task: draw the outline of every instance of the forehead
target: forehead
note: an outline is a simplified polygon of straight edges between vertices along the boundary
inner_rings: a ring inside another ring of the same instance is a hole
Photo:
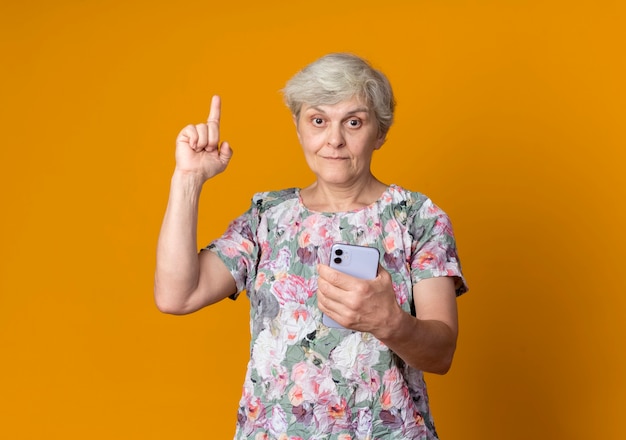
[[[342,116],[360,113],[371,113],[370,108],[365,104],[359,101],[342,101],[335,104],[319,104],[315,105],[303,104],[301,114],[320,113],[331,116]]]
[[[302,113],[319,112],[327,114],[342,114],[364,112],[369,113],[371,109],[364,100],[357,96],[331,104],[320,103],[316,104],[303,103],[301,110]]]

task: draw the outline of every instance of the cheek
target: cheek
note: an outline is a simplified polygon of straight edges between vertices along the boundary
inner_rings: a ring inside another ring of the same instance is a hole
[[[298,138],[300,143],[304,150],[312,151],[316,150],[319,144],[319,139],[315,136],[313,134],[309,133],[298,132]]]

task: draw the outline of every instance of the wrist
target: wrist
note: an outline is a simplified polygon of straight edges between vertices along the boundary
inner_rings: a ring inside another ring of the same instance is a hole
[[[176,168],[171,178],[172,184],[180,184],[186,187],[196,187],[201,188],[207,179],[200,173],[189,171],[183,170]]]
[[[395,307],[385,320],[385,325],[379,329],[374,336],[382,342],[389,341],[398,338],[402,339],[405,335],[401,334],[409,329],[411,324],[407,321],[414,321],[414,317],[407,313],[397,304],[397,307]]]
[[[178,170],[175,170],[171,178],[170,197],[177,200],[187,200],[194,203],[198,203],[203,185],[206,179],[196,173]]]

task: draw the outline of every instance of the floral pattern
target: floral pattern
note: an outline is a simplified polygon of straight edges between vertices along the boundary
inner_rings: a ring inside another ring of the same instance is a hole
[[[349,212],[329,213],[310,211],[303,205],[298,188],[256,194],[248,211],[231,223],[222,237],[212,242],[206,249],[216,252],[231,271],[240,292],[245,290],[250,301],[251,354],[241,397],[235,439],[271,440],[323,439],[334,440],[416,439],[437,439],[422,372],[410,367],[371,334],[325,327],[316,299],[317,283],[316,264],[329,262],[331,245],[336,241],[376,247],[381,251],[381,264],[391,275],[398,302],[408,314],[412,312],[412,286],[423,278],[446,276],[457,277],[457,296],[467,291],[458,258],[453,232],[447,215],[422,194],[406,190],[396,185],[390,185],[377,202],[367,207]]]

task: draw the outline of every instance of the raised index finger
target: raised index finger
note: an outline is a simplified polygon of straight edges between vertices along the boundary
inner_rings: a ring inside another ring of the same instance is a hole
[[[212,98],[210,112],[208,118],[207,123],[218,123],[219,125],[221,114],[221,100],[218,95],[214,95]]]
[[[206,150],[211,151],[214,149],[218,148],[220,135],[220,127],[221,105],[221,100],[219,96],[215,95],[212,99],[210,113],[207,122],[208,133]]]

